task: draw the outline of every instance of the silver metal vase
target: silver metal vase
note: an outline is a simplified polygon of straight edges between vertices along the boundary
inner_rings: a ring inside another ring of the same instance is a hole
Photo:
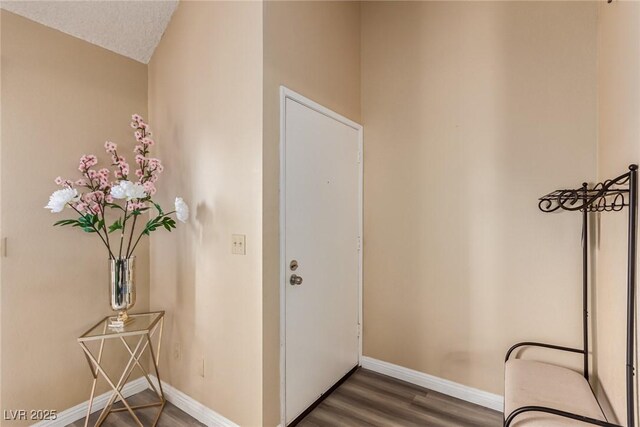
[[[118,311],[117,321],[124,323],[128,320],[127,310],[134,306],[136,299],[136,292],[134,276],[134,266],[135,256],[128,258],[117,258],[109,260],[110,272],[110,301],[112,310]]]

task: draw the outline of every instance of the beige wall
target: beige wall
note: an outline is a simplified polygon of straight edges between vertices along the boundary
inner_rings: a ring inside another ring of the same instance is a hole
[[[165,334],[167,346],[162,355],[162,375],[170,384],[242,426],[262,426],[262,277],[262,2],[196,2],[182,1],[179,6],[149,65],[149,110],[161,156],[165,161],[166,167],[159,199],[170,204],[176,195],[181,195],[191,205],[191,221],[175,233],[152,236],[151,265],[152,289],[151,306],[168,310]],[[231,255],[231,234],[246,234],[247,256]],[[204,359],[205,377],[198,376],[198,366]],[[176,345],[181,347],[181,358],[175,358]]]
[[[596,3],[574,2],[369,2],[362,5],[362,120],[365,131],[364,354],[494,393],[503,394],[503,356],[511,343],[532,339],[577,346],[581,343],[580,215],[545,215],[538,211],[536,199],[559,186],[573,186],[596,177]]]
[[[182,1],[148,68],[148,104],[159,156],[167,165],[158,199],[169,206],[178,194],[192,206],[191,222],[170,234],[155,234],[151,248],[152,308],[168,310],[161,375],[169,383],[242,426],[275,426],[279,421],[279,293],[278,279],[279,85],[284,85],[365,126],[365,303],[364,354],[501,395],[503,354],[510,344],[527,338],[580,346],[580,218],[575,215],[544,215],[537,210],[536,197],[552,189],[622,172],[630,162],[640,160],[640,79],[640,5],[618,1],[610,5],[581,2],[200,2]],[[146,113],[148,67],[3,11],[1,23],[2,72],[1,193],[12,209],[2,209],[2,236],[8,237],[8,257],[1,260],[1,347],[13,350],[2,354],[1,408],[68,408],[88,398],[89,376],[75,338],[95,318],[108,313],[104,252],[97,241],[81,234],[49,227],[55,218],[42,208],[54,186],[51,178],[75,170],[77,156],[87,151],[100,152],[104,139],[129,140],[128,116],[133,112]],[[623,421],[624,417],[624,311],[615,309],[624,303],[624,219],[602,217],[593,310],[596,389]],[[139,311],[149,307],[147,247],[138,252]],[[247,234],[247,256],[230,255],[230,234]],[[24,192],[22,165],[30,162],[33,191]],[[64,382],[64,392],[50,393],[47,385]],[[206,376],[198,375],[203,360]],[[596,10],[600,20],[596,39]]]
[[[91,376],[76,338],[101,317],[109,314],[107,254],[96,236],[90,236],[77,230],[52,228],[53,222],[71,215],[53,215],[43,208],[51,192],[57,189],[52,179],[59,175],[77,178],[78,158],[84,153],[94,153],[104,160],[103,141],[134,142],[129,125],[131,113],[147,114],[147,66],[7,12],[1,11],[2,116],[1,179],[3,195],[1,233],[7,240],[7,258],[2,258],[1,301],[2,349],[11,349],[2,353],[2,409],[66,409],[88,399]],[[148,310],[148,247],[145,243],[137,252],[138,311]]]
[[[323,2],[267,1],[264,5],[264,100],[263,195],[263,301],[264,376],[263,393],[265,426],[276,426],[279,422],[279,222],[279,86],[283,85],[357,122],[360,120],[360,6],[358,2]]]
[[[626,171],[629,164],[640,163],[640,3],[619,1],[609,4],[603,3],[599,5],[598,50],[598,106],[599,110],[598,159],[598,176],[600,180],[620,175]],[[597,243],[597,278],[594,287],[595,316],[593,320],[595,328],[594,349],[596,356],[594,367],[597,374],[596,390],[603,402],[609,402],[619,422],[626,424],[625,385],[625,325],[627,240],[627,210],[623,212],[602,214],[600,220],[599,239]]]

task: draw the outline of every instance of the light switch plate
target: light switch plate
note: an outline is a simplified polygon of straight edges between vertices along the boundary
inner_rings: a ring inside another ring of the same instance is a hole
[[[245,255],[246,253],[246,235],[234,234],[232,236],[232,254],[241,255]]]

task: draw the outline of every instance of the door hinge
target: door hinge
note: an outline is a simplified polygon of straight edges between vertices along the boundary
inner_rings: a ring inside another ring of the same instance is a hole
[[[360,164],[362,160],[362,152],[360,151],[358,151],[357,158],[357,163]]]
[[[360,251],[361,249],[361,238],[359,235],[357,238],[357,250]]]
[[[361,325],[359,322],[357,325],[357,337],[360,338],[361,334]]]

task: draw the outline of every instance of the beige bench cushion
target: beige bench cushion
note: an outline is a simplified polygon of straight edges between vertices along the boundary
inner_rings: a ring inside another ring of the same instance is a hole
[[[517,408],[525,406],[543,406],[574,413],[605,421],[600,407],[591,390],[589,384],[581,374],[569,369],[545,363],[519,359],[514,359],[507,362],[505,366],[505,418]],[[535,426],[550,427],[571,426],[584,427],[588,424],[550,414],[535,412],[528,412],[517,416],[511,424],[512,427],[526,427]]]

